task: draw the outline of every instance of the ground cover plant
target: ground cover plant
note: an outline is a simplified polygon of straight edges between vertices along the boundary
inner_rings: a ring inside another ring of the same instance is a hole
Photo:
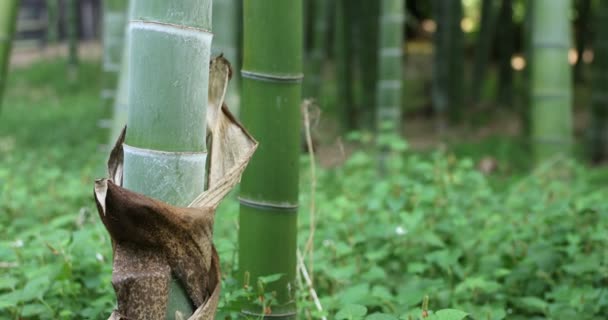
[[[386,164],[385,179],[377,179],[376,157],[370,146],[371,136],[351,133],[348,140],[359,147],[341,167],[316,169],[314,260],[311,265],[306,245],[309,235],[310,178],[308,154],[301,157],[300,232],[298,242],[323,310],[319,312],[301,275],[298,300],[301,319],[430,319],[490,319],[601,319],[608,311],[608,236],[606,170],[592,169],[556,157],[530,172],[514,169],[487,176],[477,169],[477,159],[493,150],[489,148],[480,155],[471,154],[469,146],[460,146],[432,153],[412,151],[403,140],[388,136],[381,138],[391,151]],[[98,127],[99,120],[107,117],[98,94],[100,66],[88,63],[80,65],[77,83],[64,78],[65,60],[38,64],[12,72],[0,121],[0,319],[62,319],[107,317],[115,305],[111,282],[111,244],[96,214],[92,197],[93,180],[103,174],[108,132]],[[243,288],[236,284],[238,208],[235,195],[221,206],[217,214],[215,241],[222,260],[224,281],[220,309],[221,318],[234,319],[241,299],[257,301],[261,308],[272,308],[273,292],[264,292],[264,284],[277,280],[282,275],[271,276]],[[501,164],[522,163],[521,153],[504,152],[497,156]],[[570,180],[557,179],[552,168],[567,165],[573,170]],[[504,145],[505,150],[517,150],[519,146]]]

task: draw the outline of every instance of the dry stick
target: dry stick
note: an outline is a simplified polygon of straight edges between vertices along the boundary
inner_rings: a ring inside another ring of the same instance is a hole
[[[316,212],[315,203],[316,183],[317,185],[316,176],[315,156],[312,141],[310,126],[310,119],[309,108],[313,106],[313,101],[310,99],[305,99],[302,105],[302,111],[304,119],[305,137],[306,137],[307,147],[310,159],[311,188],[310,193],[310,210],[309,208],[310,219],[309,223],[310,227],[309,235],[306,246],[305,251],[309,253],[309,263],[311,287],[314,274],[314,238],[316,223],[315,216]]]
[[[302,275],[306,283],[309,288],[309,292],[317,310],[320,312],[323,312],[323,308],[317,295],[316,291],[313,286],[313,284],[305,265],[300,250],[297,251],[298,264],[298,268]],[[327,320],[326,316],[321,316],[321,320]]]

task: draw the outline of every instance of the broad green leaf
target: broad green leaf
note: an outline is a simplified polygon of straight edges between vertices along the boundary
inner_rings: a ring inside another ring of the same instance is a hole
[[[342,309],[340,309],[336,315],[336,319],[339,320],[352,320],[361,319],[364,317],[367,312],[367,308],[364,306],[355,304],[345,305]]]
[[[465,312],[460,310],[452,309],[444,309],[437,311],[435,314],[438,320],[461,320],[467,317],[468,313]]]

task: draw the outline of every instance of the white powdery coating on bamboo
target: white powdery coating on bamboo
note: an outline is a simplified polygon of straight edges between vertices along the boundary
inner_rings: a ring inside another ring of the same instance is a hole
[[[383,79],[379,81],[378,85],[379,89],[387,89],[400,90],[402,86],[402,82],[401,80],[389,79]]]
[[[184,206],[190,203],[204,188],[206,176],[206,168],[207,152],[169,152],[137,148],[123,144],[124,156],[124,171],[131,173],[124,176],[123,186],[134,191],[147,190],[146,195],[179,206]],[[131,182],[130,177],[138,177]]]
[[[167,33],[171,34],[178,35],[189,38],[198,38],[202,42],[210,44],[214,35],[209,31],[201,29],[176,25],[172,24],[149,21],[134,20],[129,23],[129,30],[135,29],[146,30],[162,33]]]

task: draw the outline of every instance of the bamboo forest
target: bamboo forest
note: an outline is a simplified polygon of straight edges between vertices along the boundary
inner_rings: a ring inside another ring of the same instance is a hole
[[[608,0],[0,0],[0,319],[219,320],[254,319],[280,320],[608,320],[608,34]]]

